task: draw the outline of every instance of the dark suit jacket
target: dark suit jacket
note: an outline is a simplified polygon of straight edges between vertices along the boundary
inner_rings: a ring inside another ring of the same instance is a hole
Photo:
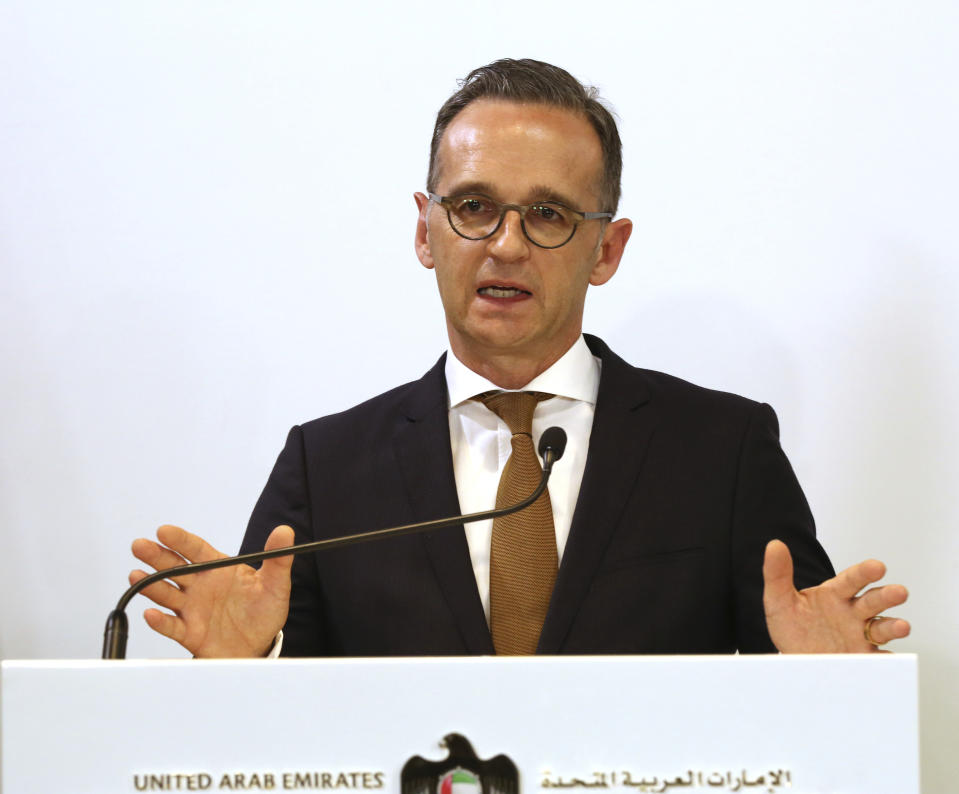
[[[817,542],[810,510],[778,440],[778,423],[771,408],[734,395],[704,389],[660,373],[630,367],[597,338],[586,339],[603,364],[586,468],[566,548],[538,648],[541,653],[712,653],[773,651],[762,612],[762,554],[769,538],[785,540],[794,556],[797,587],[813,586],[833,574],[829,561]],[[451,456],[443,358],[423,377],[344,412],[294,427],[252,515],[242,551],[260,550],[273,527],[282,523],[293,526],[300,542],[459,514]],[[296,558],[290,614],[284,630],[284,656],[492,654],[493,650],[462,527],[365,544]]]

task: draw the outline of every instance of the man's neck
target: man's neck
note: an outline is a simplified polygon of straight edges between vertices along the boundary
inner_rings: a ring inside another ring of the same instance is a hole
[[[491,353],[483,355],[471,355],[470,351],[457,350],[455,346],[451,345],[452,350],[457,359],[474,372],[485,378],[500,388],[507,390],[514,390],[522,388],[548,369],[566,353],[579,337],[578,334],[567,347],[539,357],[535,357],[506,353]]]

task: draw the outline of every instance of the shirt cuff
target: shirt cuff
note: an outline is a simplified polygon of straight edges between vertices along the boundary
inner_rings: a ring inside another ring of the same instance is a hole
[[[283,639],[283,633],[280,629],[275,639],[272,648],[265,658],[270,659],[275,659],[279,658],[282,647]]]

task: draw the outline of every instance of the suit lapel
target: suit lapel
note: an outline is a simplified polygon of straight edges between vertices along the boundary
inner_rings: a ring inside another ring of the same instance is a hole
[[[577,612],[588,592],[609,541],[633,489],[646,455],[650,438],[655,428],[654,412],[645,406],[651,399],[646,384],[640,373],[611,352],[600,340],[587,335],[586,339],[593,353],[602,359],[602,373],[584,475],[559,573],[538,647],[538,653],[559,653]]]
[[[393,442],[414,520],[422,521],[460,514],[452,463],[443,356],[431,370],[413,386],[399,416]],[[492,654],[494,649],[476,584],[465,533],[462,527],[452,527],[420,535],[440,587],[457,625],[467,652],[477,654]]]

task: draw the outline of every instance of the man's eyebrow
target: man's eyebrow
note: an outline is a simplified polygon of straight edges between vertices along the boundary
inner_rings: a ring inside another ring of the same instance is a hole
[[[535,185],[528,193],[528,198],[527,203],[538,202],[551,202],[561,204],[570,209],[582,209],[576,205],[579,203],[563,193],[545,185]]]
[[[561,204],[570,209],[580,209],[575,201],[565,194],[555,189],[545,185],[535,185],[527,191],[525,196],[519,199],[519,203],[528,204],[539,202],[551,202]],[[449,190],[448,196],[460,196],[470,194],[483,195],[508,204],[504,198],[491,183],[479,181],[470,181],[455,185]]]
[[[478,181],[471,181],[454,185],[447,193],[448,196],[461,196],[471,194],[480,195],[495,199],[497,198],[495,189],[490,183]]]

